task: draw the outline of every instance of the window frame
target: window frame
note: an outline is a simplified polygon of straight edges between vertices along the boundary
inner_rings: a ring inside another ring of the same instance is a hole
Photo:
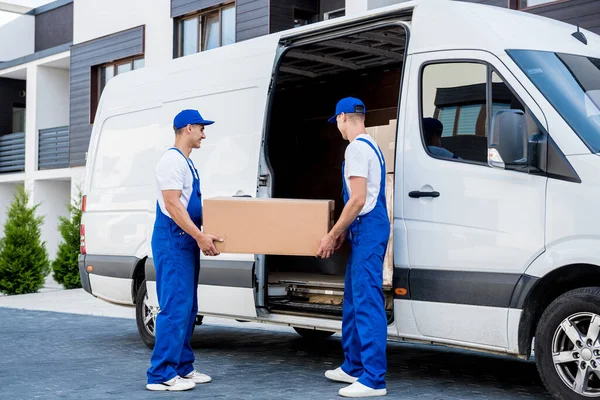
[[[204,47],[204,41],[206,38],[206,31],[207,27],[205,21],[207,17],[212,15],[217,14],[219,19],[219,44],[217,47],[223,47],[223,12],[225,9],[232,8],[236,11],[236,2],[232,1],[219,5],[219,6],[207,8],[177,17],[174,19],[175,29],[175,35],[174,58],[179,58],[187,56],[183,54],[184,42],[183,23],[188,20],[195,19],[197,20],[197,44],[195,52],[187,55],[195,54],[207,51]],[[235,13],[234,27],[237,25],[237,13]],[[234,44],[237,40],[237,31],[234,40]]]
[[[423,62],[419,68],[418,93],[418,104],[419,132],[422,145],[425,152],[429,157],[440,160],[487,167],[492,168],[487,162],[481,162],[463,159],[454,159],[436,156],[430,152],[424,140],[423,127],[423,80],[426,67],[439,64],[455,64],[459,63],[476,64],[480,64],[486,67],[486,80],[485,84],[486,88],[486,137],[489,146],[489,135],[492,128],[492,90],[490,90],[492,85],[492,75],[495,73],[502,81],[514,96],[523,106],[527,110],[529,115],[537,125],[545,136],[550,137],[546,128],[523,100],[494,65],[489,62],[480,59],[460,58],[441,59],[431,60]],[[506,169],[506,170],[524,173],[529,172],[512,169]]]
[[[521,4],[522,0],[509,0],[510,4],[509,3],[509,8],[522,11],[534,10],[538,8],[544,7],[556,4],[564,3],[570,1],[568,0],[552,0],[545,3],[531,6],[522,7]]]
[[[118,66],[128,64],[130,64],[131,68],[130,70],[122,73],[130,72],[135,70],[134,65],[135,61],[141,60],[145,60],[145,54],[138,54],[136,55],[103,63],[92,67],[91,80],[90,103],[89,123],[92,124],[95,122],[95,118],[101,95],[104,89],[105,88],[101,88],[102,74],[103,70],[111,66],[113,67],[113,78],[118,75]],[[145,61],[143,66],[139,68],[145,67]]]
[[[323,20],[328,20],[338,18],[340,18],[346,16],[345,11],[346,11],[345,7],[343,8],[341,8],[333,10],[328,11],[323,14]],[[337,13],[342,12],[340,11],[344,11],[344,16],[334,17],[332,18],[331,15]]]

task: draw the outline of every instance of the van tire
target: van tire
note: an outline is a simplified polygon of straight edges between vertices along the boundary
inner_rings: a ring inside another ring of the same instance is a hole
[[[146,317],[146,307],[145,300],[147,300],[147,293],[146,280],[144,280],[140,286],[137,293],[136,300],[136,322],[139,334],[141,338],[144,343],[148,348],[152,349],[154,348],[155,338],[154,334],[150,332],[144,321]],[[203,324],[202,323],[203,316],[198,315],[196,318],[195,325],[194,323],[192,332],[194,332],[196,324],[197,325]]]
[[[334,332],[318,330],[302,328],[294,327],[294,330],[301,336],[306,339],[318,341],[319,340],[323,340],[329,337],[334,334]]]
[[[590,366],[600,369],[600,343],[596,334],[594,342],[588,341],[587,334],[592,321],[600,322],[600,287],[588,287],[569,291],[558,297],[545,309],[536,328],[535,345],[535,356],[537,368],[544,385],[553,397],[557,399],[576,400],[589,398],[575,391],[569,383],[575,381],[579,371],[576,367],[581,367],[580,363],[587,362],[585,371],[589,371]],[[577,348],[566,334],[566,330],[560,327],[565,326],[576,326],[579,333],[571,336],[582,337],[581,347]],[[556,367],[553,357],[553,350],[566,354],[572,361],[559,362]],[[593,388],[600,388],[600,381],[597,376],[593,376],[591,381]],[[592,346],[588,346],[591,342]]]

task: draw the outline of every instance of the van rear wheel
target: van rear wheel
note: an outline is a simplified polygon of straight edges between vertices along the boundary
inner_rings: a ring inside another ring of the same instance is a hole
[[[545,386],[555,398],[571,400],[588,399],[592,397],[600,398],[600,287],[589,287],[570,291],[562,295],[553,301],[544,312],[537,326],[535,342],[535,355],[537,367]]]
[[[294,327],[294,329],[298,334],[304,338],[311,340],[323,340],[329,337],[335,333],[333,332],[310,329]]]
[[[139,334],[145,345],[151,349],[153,349],[155,341],[156,317],[158,314],[159,310],[158,306],[151,305],[148,299],[146,281],[144,280],[140,286],[136,298],[136,322]],[[198,315],[192,330],[195,330],[195,325],[201,325],[202,323],[203,316]]]

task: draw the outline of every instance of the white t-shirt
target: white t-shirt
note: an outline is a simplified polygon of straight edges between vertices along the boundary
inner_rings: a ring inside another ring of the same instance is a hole
[[[182,154],[175,150],[168,150],[161,156],[156,169],[157,191],[157,199],[161,210],[166,216],[171,217],[166,209],[164,200],[161,190],[182,190],[180,200],[184,207],[187,208],[190,197],[193,191],[193,176],[190,167],[190,161],[185,158]]]
[[[373,138],[367,134],[361,134],[347,146],[345,153],[345,158],[344,177],[349,194],[351,196],[350,180],[348,179],[352,176],[367,178],[367,196],[365,204],[359,215],[365,215],[374,209],[376,204],[380,189],[381,179],[381,164],[379,158],[375,152],[368,144],[357,139],[361,138],[365,139],[372,143],[383,160],[383,156]]]

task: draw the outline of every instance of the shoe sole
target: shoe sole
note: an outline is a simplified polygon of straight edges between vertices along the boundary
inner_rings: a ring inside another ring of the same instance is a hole
[[[385,389],[380,389],[382,390],[378,390],[367,393],[343,393],[340,389],[339,395],[343,397],[352,398],[356,398],[375,397],[386,396],[387,394],[387,390]]]
[[[146,386],[147,390],[152,391],[185,391],[193,389],[195,386],[186,387],[168,386],[159,384],[153,385],[150,384]]]
[[[326,378],[328,378],[328,379],[336,382],[347,383],[351,384],[356,382],[357,380],[358,382],[358,378],[352,378],[354,377],[346,378],[342,378],[337,375],[333,373],[329,373],[329,371],[326,371],[325,374]]]
[[[196,384],[204,384],[208,383],[212,381],[212,378],[208,378],[210,379],[200,381],[196,380],[194,380],[188,379],[190,380]],[[187,379],[189,378],[185,378],[183,379]]]

